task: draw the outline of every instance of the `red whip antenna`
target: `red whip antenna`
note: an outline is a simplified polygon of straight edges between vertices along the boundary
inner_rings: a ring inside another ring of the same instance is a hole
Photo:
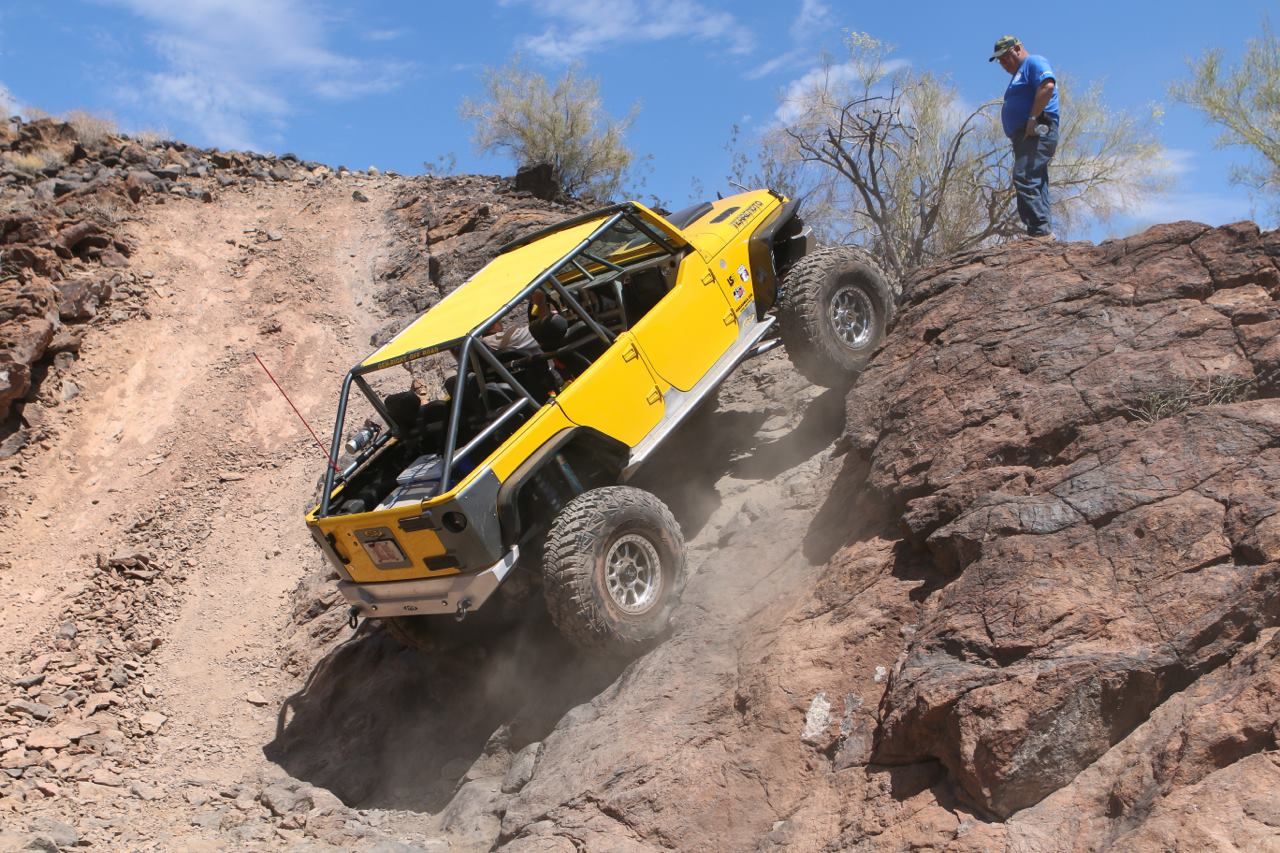
[[[314,431],[269,370],[257,354],[253,352],[254,357],[297,416],[309,432],[329,464],[335,472],[339,470],[329,451],[325,449]]]

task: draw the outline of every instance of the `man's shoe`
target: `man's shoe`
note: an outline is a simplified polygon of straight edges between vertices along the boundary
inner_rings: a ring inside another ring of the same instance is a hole
[[[1032,239],[1043,241],[1057,241],[1056,235],[1052,232],[1047,232],[1043,234],[1029,235]]]

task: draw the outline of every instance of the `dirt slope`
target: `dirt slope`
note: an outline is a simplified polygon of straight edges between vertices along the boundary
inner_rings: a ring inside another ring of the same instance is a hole
[[[349,186],[324,190],[271,187],[224,195],[217,205],[169,204],[130,230],[143,250],[133,266],[151,285],[150,319],[110,327],[91,337],[73,371],[81,395],[54,411],[61,428],[37,464],[6,475],[3,488],[13,512],[0,536],[0,550],[11,567],[4,573],[3,624],[15,629],[0,634],[0,653],[10,672],[22,672],[21,660],[46,649],[65,607],[76,608],[98,557],[138,553],[184,577],[160,608],[122,615],[119,623],[162,641],[147,661],[146,687],[156,698],[146,703],[168,717],[139,777],[168,787],[172,771],[197,768],[213,782],[233,780],[262,764],[260,749],[273,725],[271,709],[246,702],[249,693],[275,696],[289,689],[274,665],[290,589],[314,554],[298,516],[322,456],[252,356],[256,351],[312,422],[323,428],[331,413],[333,379],[359,356],[379,318],[360,308],[372,291],[371,265],[386,248],[383,220],[389,192],[366,183],[370,203],[353,202]],[[128,821],[139,840],[148,837],[148,824],[184,823],[181,812]],[[109,786],[90,795],[113,801]]]

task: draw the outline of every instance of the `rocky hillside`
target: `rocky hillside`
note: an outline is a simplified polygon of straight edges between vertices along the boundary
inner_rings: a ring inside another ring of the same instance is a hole
[[[352,633],[300,517],[319,467],[315,445],[253,359],[260,355],[314,426],[328,427],[341,374],[377,341],[467,277],[511,236],[574,211],[488,177],[412,178],[133,140],[44,122],[9,125],[0,145],[4,280],[0,333],[9,419],[0,465],[0,695],[0,847],[134,849],[624,850],[1279,849],[1280,636],[1280,235],[1243,224],[1218,229],[1182,222],[1105,244],[1019,242],[951,260],[906,282],[899,319],[883,349],[848,394],[807,387],[777,350],[741,369],[722,390],[718,410],[687,428],[643,474],[684,526],[693,573],[669,639],[629,665],[580,657],[536,614],[520,629],[435,658],[402,648],[373,622]]]

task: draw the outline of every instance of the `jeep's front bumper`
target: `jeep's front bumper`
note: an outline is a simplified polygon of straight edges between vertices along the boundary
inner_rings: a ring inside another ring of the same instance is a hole
[[[514,566],[519,554],[519,547],[513,547],[499,561],[488,568],[478,572],[422,579],[363,583],[344,580],[338,583],[339,590],[360,616],[380,618],[416,615],[449,615],[477,609],[493,594]]]

